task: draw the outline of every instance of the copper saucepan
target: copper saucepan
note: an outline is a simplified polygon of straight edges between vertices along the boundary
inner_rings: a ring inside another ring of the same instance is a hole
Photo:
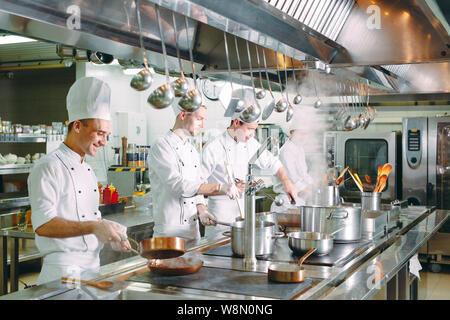
[[[181,275],[191,274],[196,272],[203,266],[203,262],[201,259],[194,257],[176,257],[176,258],[160,260],[150,260],[147,266],[153,274],[174,276]]]
[[[305,278],[305,271],[303,267],[302,268],[302,263],[312,254],[318,249],[316,248],[312,248],[303,256],[299,259],[298,264],[283,263],[279,263],[271,264],[268,269],[268,277],[270,281],[290,283],[293,282],[303,282]]]

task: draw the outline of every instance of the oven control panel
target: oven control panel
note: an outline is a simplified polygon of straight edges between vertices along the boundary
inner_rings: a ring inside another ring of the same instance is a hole
[[[411,168],[415,168],[419,166],[421,162],[422,158],[422,130],[421,132],[422,124],[422,119],[408,119],[407,124],[406,131],[403,133],[406,134],[406,156],[408,164]]]

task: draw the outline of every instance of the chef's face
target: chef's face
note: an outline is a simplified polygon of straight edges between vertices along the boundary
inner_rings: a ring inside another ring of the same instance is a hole
[[[200,131],[204,126],[204,121],[206,120],[207,116],[207,110],[206,108],[202,106],[197,111],[190,114],[185,113],[181,113],[180,116],[182,119],[184,123],[183,128],[188,132],[190,136],[194,136],[198,135]]]
[[[237,119],[234,119],[234,127],[235,135],[239,142],[246,142],[250,139],[255,135],[255,131],[258,126],[258,122],[247,123],[241,122]]]
[[[110,121],[101,119],[87,119],[87,121],[80,122],[80,125],[77,127],[79,135],[78,138],[79,146],[82,152],[91,156],[95,157],[97,153],[99,148],[107,145],[107,138],[110,134]]]

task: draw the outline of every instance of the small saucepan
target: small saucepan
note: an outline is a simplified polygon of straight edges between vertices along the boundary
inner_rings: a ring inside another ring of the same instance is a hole
[[[312,248],[303,256],[299,259],[298,264],[283,263],[279,263],[271,264],[268,269],[268,277],[270,281],[281,282],[303,282],[305,278],[305,271],[303,267],[302,268],[302,263],[312,254],[318,249],[316,248]]]

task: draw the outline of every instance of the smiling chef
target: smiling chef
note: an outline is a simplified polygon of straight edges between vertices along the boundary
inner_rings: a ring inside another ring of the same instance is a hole
[[[28,188],[32,212],[32,223],[36,236],[36,244],[43,257],[43,265],[38,280],[38,285],[67,276],[73,276],[83,272],[95,274],[99,269],[99,253],[104,243],[109,242],[113,249],[126,251],[129,247],[128,241],[122,241],[121,235],[126,235],[126,227],[114,222],[102,219],[99,209],[99,193],[96,177],[91,166],[84,161],[86,154],[95,157],[99,148],[106,145],[111,126],[110,105],[111,90],[105,82],[93,77],[84,77],[76,81],[69,90],[66,101],[69,118],[69,130],[65,141],[54,151],[39,160],[34,166],[28,178]]]

